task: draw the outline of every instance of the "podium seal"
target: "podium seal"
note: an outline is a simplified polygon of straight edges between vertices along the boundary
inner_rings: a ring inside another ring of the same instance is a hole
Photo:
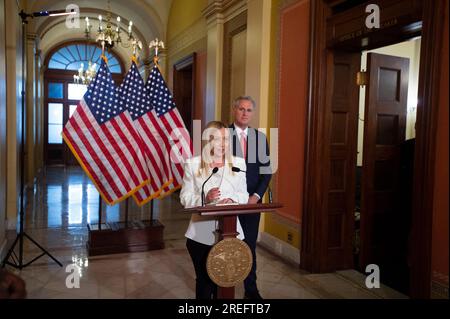
[[[208,274],[212,281],[221,287],[233,287],[244,280],[248,275],[251,269],[253,260],[251,250],[245,242],[236,238],[226,238],[216,244],[210,251],[208,256],[206,265]]]

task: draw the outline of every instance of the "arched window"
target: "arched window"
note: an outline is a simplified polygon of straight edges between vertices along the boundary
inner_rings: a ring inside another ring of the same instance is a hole
[[[93,44],[70,44],[55,51],[50,58],[48,64],[48,69],[66,70],[77,71],[83,62],[85,68],[87,68],[88,62],[96,63],[98,67],[100,64],[101,48]],[[122,73],[122,69],[117,57],[110,53],[104,52],[108,60],[108,66],[112,74],[113,73]]]
[[[63,142],[61,132],[64,126],[72,115],[78,103],[86,91],[87,85],[74,83],[74,77],[83,62],[85,71],[89,62],[96,63],[98,69],[101,61],[101,48],[94,43],[82,42],[70,42],[57,47],[47,55],[45,62],[47,69],[44,76],[45,85],[44,94],[45,98],[44,125],[44,135],[45,141],[44,148],[46,164],[55,164],[76,165],[77,161],[69,149]],[[114,52],[105,53],[108,60],[108,66],[117,85],[120,85],[123,79],[124,64]]]

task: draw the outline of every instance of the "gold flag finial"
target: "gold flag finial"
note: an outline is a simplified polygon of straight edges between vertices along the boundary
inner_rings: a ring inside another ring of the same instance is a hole
[[[164,44],[165,43],[157,38],[155,40],[151,41],[149,47],[151,51],[154,47],[155,49],[155,54],[153,60],[155,64],[158,64],[159,58],[158,54],[160,48],[163,49],[165,48]]]

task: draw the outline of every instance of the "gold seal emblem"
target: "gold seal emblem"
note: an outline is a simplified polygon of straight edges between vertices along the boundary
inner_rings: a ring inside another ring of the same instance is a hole
[[[251,250],[245,242],[236,238],[226,238],[216,244],[210,251],[207,260],[207,272],[212,281],[221,287],[233,287],[244,280],[248,275],[251,269],[253,260]]]

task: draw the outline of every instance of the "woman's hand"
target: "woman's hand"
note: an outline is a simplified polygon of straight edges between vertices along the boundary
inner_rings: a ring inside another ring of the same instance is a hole
[[[228,198],[226,198],[221,200],[217,203],[220,204],[235,203],[232,199]]]
[[[206,196],[206,203],[210,203],[219,198],[220,196],[220,191],[218,187],[210,189]]]

